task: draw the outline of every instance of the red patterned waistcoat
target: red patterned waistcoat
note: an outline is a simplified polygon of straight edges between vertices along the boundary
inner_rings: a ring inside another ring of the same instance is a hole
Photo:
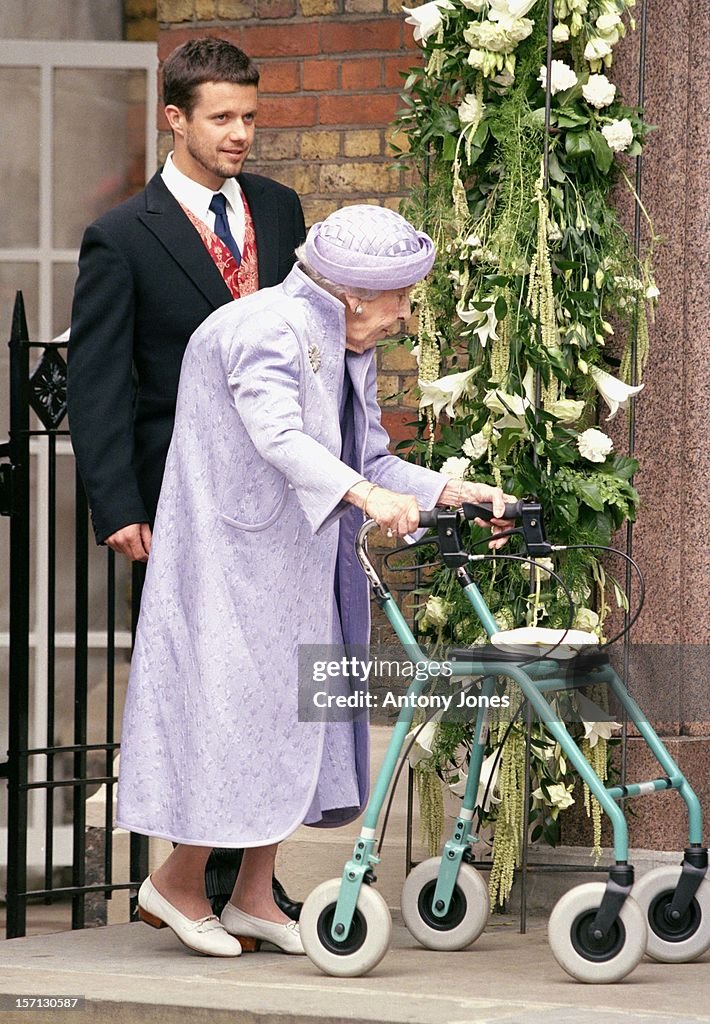
[[[245,236],[241,261],[238,267],[236,260],[228,248],[210,228],[189,210],[181,204],[182,209],[198,232],[234,299],[240,298],[257,291],[259,287],[256,242],[252,217],[246,199],[242,192],[242,198],[245,216]]]

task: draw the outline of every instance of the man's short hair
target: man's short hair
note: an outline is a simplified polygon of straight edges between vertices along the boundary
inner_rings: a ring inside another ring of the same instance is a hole
[[[175,49],[166,59],[163,66],[163,96],[165,105],[173,105],[183,110],[189,118],[196,104],[198,87],[205,82],[227,82],[238,85],[259,85],[259,72],[255,64],[241,49],[227,41],[219,38],[206,37],[188,41]]]

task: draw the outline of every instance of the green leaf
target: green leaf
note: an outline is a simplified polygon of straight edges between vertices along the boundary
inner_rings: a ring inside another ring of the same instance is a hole
[[[604,500],[597,484],[592,480],[580,480],[577,487],[578,492],[584,503],[597,512],[603,512],[605,505]]]
[[[494,311],[496,317],[499,321],[505,318],[508,311],[507,304],[503,296],[499,296],[495,303]]]
[[[607,459],[603,469],[619,479],[628,481],[634,476],[638,469],[638,460],[629,457],[616,455],[611,460]]]
[[[565,140],[565,149],[568,155],[573,156],[578,156],[591,151],[590,133],[585,131],[571,131],[567,133]]]
[[[442,154],[442,158],[446,161],[452,162],[455,159],[457,140],[454,136],[447,134],[444,138]]]
[[[601,132],[595,131],[589,132],[589,140],[597,168],[604,174],[608,173],[613,162],[613,152],[609,146]]]

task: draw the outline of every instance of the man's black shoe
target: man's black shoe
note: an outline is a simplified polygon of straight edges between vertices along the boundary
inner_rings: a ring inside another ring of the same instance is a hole
[[[277,906],[290,918],[295,921],[299,920],[303,904],[302,902],[295,901],[290,898],[275,875],[272,882],[274,899]]]
[[[205,871],[207,895],[210,900],[214,914],[219,917],[232,893],[241,861],[242,850],[232,849],[214,849],[210,855]],[[276,905],[292,920],[298,921],[303,904],[290,898],[277,878],[273,877],[273,894]]]

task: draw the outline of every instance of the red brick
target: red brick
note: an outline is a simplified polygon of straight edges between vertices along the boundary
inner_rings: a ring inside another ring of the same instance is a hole
[[[381,60],[376,58],[346,60],[342,64],[341,80],[343,90],[358,90],[379,88],[381,84]]]
[[[299,65],[295,62],[280,62],[278,63],[262,63],[260,67],[260,93],[280,93],[299,92],[300,86]]]
[[[400,72],[408,72],[416,64],[410,55],[403,55],[399,57],[384,58],[384,84],[389,87],[396,88],[402,88],[405,80],[400,74]]]
[[[399,97],[393,94],[351,94],[346,96],[321,96],[319,102],[320,120],[321,124],[389,124],[399,106]]]
[[[338,88],[338,73],[341,63],[328,59],[323,60],[303,61],[303,89],[307,91],[326,91]]]
[[[275,26],[248,26],[243,29],[241,46],[252,58],[266,57],[291,56],[299,57],[321,53],[318,24],[292,24]]]
[[[414,29],[413,26],[407,25],[405,21],[404,26],[403,41],[403,48],[409,50],[416,51],[421,55],[422,51],[420,46],[414,39],[413,33]]]
[[[395,444],[404,440],[411,440],[416,432],[416,427],[411,425],[417,420],[417,414],[415,410],[411,409],[400,409],[396,410],[383,410],[382,415],[382,424],[387,431],[392,442],[391,449],[392,451]]]
[[[262,127],[308,127],[317,123],[317,97],[280,97],[278,98],[262,98],[259,103],[258,121]]]
[[[208,36],[212,36],[225,39],[238,46],[242,46],[240,29],[232,30],[217,26],[191,29],[183,28],[161,31],[158,40],[158,57],[161,62],[178,46],[189,40]]]
[[[296,0],[258,0],[257,7],[257,16],[264,19],[273,18],[284,18],[293,16],[296,12]]]
[[[399,50],[401,43],[401,18],[396,16],[388,20],[351,21],[346,23],[329,22],[321,24],[321,48],[323,52],[348,53],[367,51],[386,51]]]

